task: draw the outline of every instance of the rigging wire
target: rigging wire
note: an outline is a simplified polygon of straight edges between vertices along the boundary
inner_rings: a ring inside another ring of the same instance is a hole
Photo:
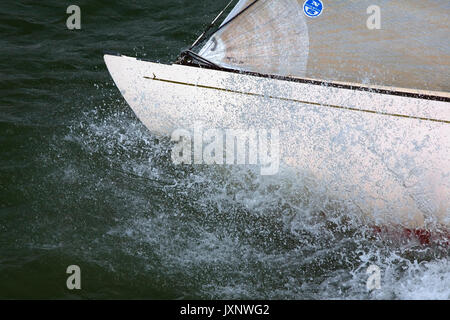
[[[214,20],[208,27],[199,37],[188,50],[192,50],[204,37],[209,30],[213,27],[216,22],[224,12],[231,4],[234,0],[232,0],[222,11]],[[259,2],[259,0],[255,0],[245,8],[230,19],[216,30],[214,32],[211,36],[212,36],[229,24],[235,20],[238,17],[249,9],[258,2]]]
[[[211,23],[205,30],[196,40],[191,46],[188,50],[192,50],[203,38],[210,29],[214,26],[217,21],[223,14],[228,8],[235,0],[231,0],[227,5],[216,17]]]
[[[197,39],[191,46],[189,49],[182,52],[175,63],[180,64],[188,64],[194,61],[200,62],[202,64],[215,68],[220,68],[220,67],[208,60],[193,52],[193,48],[199,44],[203,39],[209,30],[214,26],[217,21],[235,0],[231,0],[227,5],[212,22],[206,29]],[[231,23],[238,17],[249,9],[260,0],[255,0],[245,8],[230,19],[216,30],[215,30],[211,36],[215,34],[220,30]]]
[[[255,4],[258,2],[259,2],[259,0],[255,0],[245,8],[228,21],[219,27],[213,34],[213,35],[222,29],[233,21],[238,17],[249,9]]]

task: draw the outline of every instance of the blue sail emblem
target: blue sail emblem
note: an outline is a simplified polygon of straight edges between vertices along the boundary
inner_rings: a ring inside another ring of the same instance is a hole
[[[321,0],[306,0],[303,6],[304,13],[309,17],[310,17],[314,18],[320,16],[323,10],[323,4]]]

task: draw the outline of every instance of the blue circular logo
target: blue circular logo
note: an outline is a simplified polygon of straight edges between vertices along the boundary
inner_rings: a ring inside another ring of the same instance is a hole
[[[323,4],[321,0],[306,0],[303,6],[304,13],[309,17],[310,17],[314,18],[320,16],[323,10]]]

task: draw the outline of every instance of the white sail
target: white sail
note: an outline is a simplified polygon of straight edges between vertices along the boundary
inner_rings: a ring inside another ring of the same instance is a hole
[[[282,75],[305,75],[308,50],[308,35],[306,23],[302,16],[302,12],[296,0],[257,1],[251,0],[241,0],[225,20],[222,26],[244,9],[251,5],[246,11],[212,36],[203,48],[199,54],[208,60],[224,67],[235,68],[249,71]],[[292,69],[295,73],[291,74]]]
[[[308,18],[303,11],[304,0],[252,0],[241,0],[225,20],[220,30],[213,35],[199,53],[203,57],[223,67],[262,73],[335,81],[339,81],[437,91],[450,91],[450,0],[414,0],[402,1],[380,0],[322,0],[324,6],[322,14],[315,18]],[[380,10],[380,28],[369,28],[367,24],[368,20],[372,21],[376,12],[370,10],[375,4]],[[235,19],[230,20],[250,5],[252,5]]]

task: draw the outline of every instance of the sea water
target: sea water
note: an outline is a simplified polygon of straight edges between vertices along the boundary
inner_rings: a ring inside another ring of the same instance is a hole
[[[226,3],[222,1],[77,1],[81,11],[81,30],[68,30],[66,25],[68,1],[45,1],[1,2],[0,72],[0,298],[125,298],[172,299],[197,298],[330,299],[450,299],[450,267],[448,247],[439,242],[424,246],[416,239],[394,239],[378,235],[362,221],[353,205],[327,195],[326,189],[306,173],[282,165],[277,176],[262,176],[254,168],[242,166],[179,166],[172,163],[170,138],[153,136],[138,120],[124,101],[107,72],[102,59],[103,49],[166,63],[174,60],[181,49],[189,46]],[[69,291],[66,287],[66,268],[76,264],[82,269],[82,291]],[[373,265],[380,270],[380,289],[368,290],[369,269]]]

